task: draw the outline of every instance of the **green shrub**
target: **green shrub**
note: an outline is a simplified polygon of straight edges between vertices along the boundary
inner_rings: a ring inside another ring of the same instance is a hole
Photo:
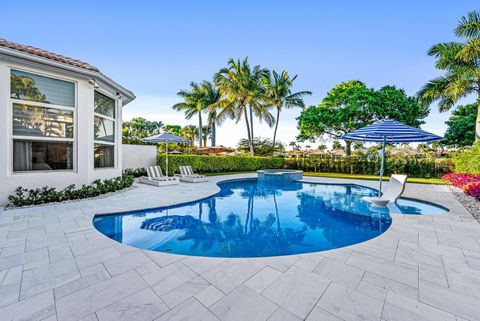
[[[276,157],[261,157],[239,156],[216,156],[194,155],[169,155],[169,176],[179,172],[178,170],[179,166],[190,165],[195,172],[202,173],[216,173],[223,172],[246,171],[254,171],[259,169],[272,168],[282,168],[284,164],[284,159]],[[159,154],[157,158],[157,162],[165,172],[165,155]]]
[[[95,181],[90,185],[82,185],[79,189],[75,188],[75,185],[69,185],[64,189],[59,191],[54,188],[48,187],[46,186],[41,188],[31,189],[20,187],[16,189],[14,194],[9,196],[8,199],[12,205],[21,207],[22,206],[35,205],[70,200],[80,199],[97,196],[103,194],[120,190],[129,187],[133,184],[134,180],[133,176],[129,175],[124,175],[121,177]]]
[[[455,166],[455,172],[463,173],[476,174],[480,174],[480,142],[476,142],[473,146],[466,150],[462,152],[457,153],[453,155],[452,159]]]
[[[370,159],[360,156],[349,156],[351,157],[335,158],[331,157],[323,158],[312,157],[308,158],[294,158],[285,160],[285,167],[291,169],[298,169],[311,172],[317,172],[336,173],[351,174],[378,175],[380,167],[380,158]],[[424,158],[406,157],[390,157],[386,159],[384,175],[390,175],[396,173],[404,173],[411,177],[434,178],[441,178],[444,174],[452,171],[452,165],[451,160],[447,159]]]
[[[146,176],[147,175],[146,168],[142,167],[134,169],[132,168],[128,168],[122,171],[124,175],[129,175],[135,177],[135,178],[138,177]]]

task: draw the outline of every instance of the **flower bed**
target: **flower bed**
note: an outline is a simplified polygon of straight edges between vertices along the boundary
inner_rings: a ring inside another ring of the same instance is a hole
[[[480,174],[453,173],[448,173],[450,174],[445,174],[442,178],[451,182],[453,186],[455,186],[459,188],[468,195],[480,200]]]

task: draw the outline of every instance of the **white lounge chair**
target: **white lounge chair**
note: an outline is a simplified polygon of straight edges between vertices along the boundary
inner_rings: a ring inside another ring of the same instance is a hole
[[[180,174],[175,174],[175,176],[179,178],[181,182],[182,181],[195,183],[197,182],[201,182],[206,180],[206,176],[204,175],[195,174],[192,169],[191,166],[179,166],[179,168]]]
[[[364,197],[363,199],[369,202],[374,206],[381,207],[385,207],[389,202],[395,203],[399,197],[404,193],[407,177],[406,175],[398,175],[396,174],[391,176],[387,190],[383,193],[381,197]]]
[[[142,183],[148,184],[150,185],[159,186],[174,185],[179,184],[179,180],[178,177],[169,177],[163,176],[162,170],[161,170],[160,166],[148,166],[147,169],[147,173],[148,177],[142,177],[138,180]]]

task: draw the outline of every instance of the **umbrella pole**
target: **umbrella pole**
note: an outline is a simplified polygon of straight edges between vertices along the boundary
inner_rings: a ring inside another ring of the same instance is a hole
[[[383,142],[381,157],[381,165],[380,172],[379,193],[378,197],[380,198],[382,194],[382,187],[384,170],[385,156],[386,137],[385,135]]]
[[[166,177],[168,177],[168,142],[166,142]]]

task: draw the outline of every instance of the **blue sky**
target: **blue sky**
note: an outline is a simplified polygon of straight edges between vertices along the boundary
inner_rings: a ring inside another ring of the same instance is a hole
[[[314,94],[306,99],[307,104],[318,104],[330,88],[342,81],[357,79],[376,89],[384,85],[396,85],[412,95],[429,79],[442,74],[433,67],[434,60],[426,55],[427,48],[438,42],[455,40],[452,30],[461,16],[478,7],[478,2],[472,1],[332,1],[191,1],[10,1],[2,4],[3,17],[0,21],[0,37],[70,56],[91,63],[136,94],[139,98],[124,108],[124,121],[136,116],[183,125],[196,121],[184,121],[182,113],[171,111],[171,105],[177,101],[176,93],[180,89],[187,89],[190,81],[210,80],[213,74],[226,64],[230,57],[249,57],[251,63],[278,70],[285,69],[292,74],[299,74],[295,90],[311,90]],[[218,143],[233,146],[245,135],[244,123],[226,122],[219,130]],[[279,127],[279,138],[286,144],[296,136],[296,119],[300,110],[292,110],[282,114]],[[449,113],[438,113],[436,104],[431,106],[432,111],[423,128],[442,135]],[[256,124],[256,134],[270,138],[273,131],[264,125]],[[469,97],[465,102],[473,101],[475,97]]]

